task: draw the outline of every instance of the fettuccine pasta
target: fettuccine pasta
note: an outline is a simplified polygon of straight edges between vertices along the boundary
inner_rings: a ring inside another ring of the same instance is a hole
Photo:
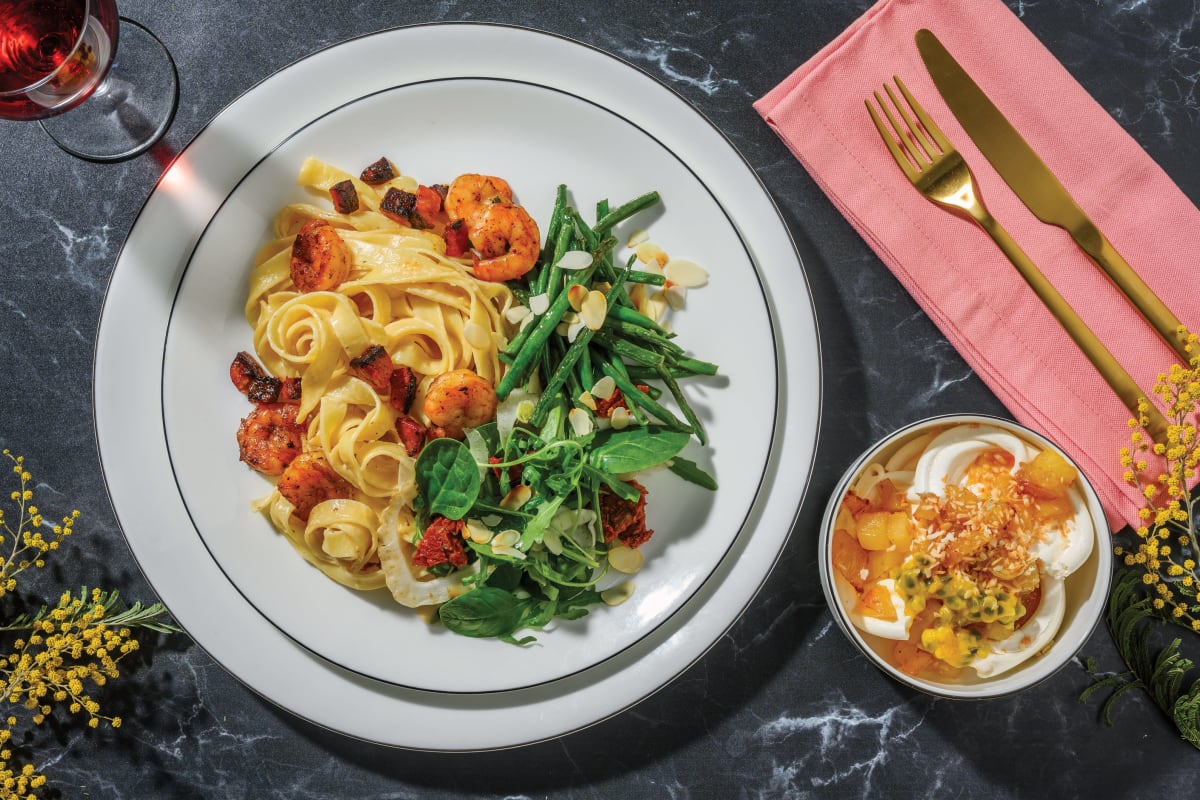
[[[389,587],[398,602],[412,606],[443,602],[455,593],[461,577],[435,578],[409,563],[414,531],[414,462],[397,426],[406,415],[428,428],[421,401],[433,378],[454,370],[471,370],[493,385],[503,373],[499,355],[510,333],[504,314],[516,301],[504,283],[477,280],[465,260],[446,256],[446,241],[437,232],[404,225],[379,210],[389,188],[417,192],[418,183],[403,175],[374,186],[311,157],[299,170],[300,185],[327,196],[332,186],[348,180],[357,192],[360,207],[346,214],[305,202],[287,205],[276,214],[273,239],[256,254],[249,282],[244,314],[253,333],[253,351],[268,373],[280,379],[298,378],[300,390],[295,418],[300,429],[300,450],[319,456],[316,468],[333,470],[326,483],[344,489],[314,503],[305,516],[277,487],[256,505],[304,558],[339,583],[359,591]],[[293,246],[307,222],[319,219],[329,223],[349,250],[350,264],[347,279],[326,290],[300,291],[291,272]],[[398,409],[386,393],[356,372],[352,361],[381,346],[394,368],[408,368],[417,380],[410,409]]]

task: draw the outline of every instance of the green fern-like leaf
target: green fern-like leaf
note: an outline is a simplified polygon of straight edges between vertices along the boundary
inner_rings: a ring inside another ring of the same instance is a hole
[[[1119,653],[1129,669],[1126,673],[1099,678],[1080,695],[1080,700],[1085,701],[1099,689],[1111,689],[1101,709],[1106,724],[1112,724],[1111,711],[1115,701],[1132,689],[1143,688],[1157,706],[1172,720],[1185,740],[1200,750],[1200,679],[1196,680],[1186,693],[1182,691],[1183,681],[1195,663],[1180,653],[1182,641],[1177,638],[1156,652],[1151,640],[1152,634],[1167,623],[1154,609],[1151,598],[1145,594],[1139,572],[1124,570],[1115,577],[1106,614],[1106,621]],[[1088,672],[1094,675],[1094,664],[1089,663]]]

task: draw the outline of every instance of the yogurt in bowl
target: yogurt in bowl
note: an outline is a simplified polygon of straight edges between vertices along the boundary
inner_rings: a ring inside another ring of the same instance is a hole
[[[949,698],[986,698],[1012,693],[1045,679],[1070,660],[1094,630],[1104,610],[1111,572],[1110,536],[1098,498],[1082,472],[1051,441],[1011,421],[981,415],[954,415],[923,420],[896,432],[866,452],[849,468],[831,497],[822,526],[820,568],[826,597],[842,630],[885,672],[918,689]]]

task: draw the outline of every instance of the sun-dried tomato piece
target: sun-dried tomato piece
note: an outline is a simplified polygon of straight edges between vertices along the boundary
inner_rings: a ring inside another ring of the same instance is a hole
[[[365,183],[372,185],[384,183],[396,177],[396,172],[394,167],[390,161],[385,157],[381,158],[364,168],[360,175],[360,179]]]
[[[390,388],[389,402],[392,408],[405,414],[409,412],[416,393],[417,385],[416,376],[412,369],[405,365],[401,365],[393,370],[390,377]]]
[[[456,219],[447,224],[443,232],[443,237],[446,243],[446,256],[455,258],[464,256],[470,250],[469,232],[463,219]]]
[[[254,381],[267,376],[266,372],[252,355],[242,350],[234,358],[230,367],[230,376],[231,380],[240,393],[246,394]]]
[[[356,188],[351,180],[347,179],[331,185],[329,190],[334,210],[343,214],[351,214],[359,209],[359,197]]]
[[[457,568],[465,566],[468,561],[461,534],[464,524],[462,520],[452,520],[438,515],[431,521],[418,545],[412,560],[415,565],[429,568],[439,564],[448,563]]]
[[[387,191],[380,203],[380,212],[392,220],[405,225],[411,225],[411,218],[416,207],[417,195],[411,192],[391,187]]]
[[[429,229],[435,227],[438,217],[442,210],[443,202],[443,196],[431,187],[420,185],[417,192],[414,209],[408,220],[414,227],[420,229]]]
[[[251,401],[259,405],[276,403],[282,400],[286,402],[290,401],[290,394],[294,388],[297,401],[299,394],[298,378],[286,379],[297,383],[294,387],[268,373],[249,353],[242,351],[236,355],[230,367],[230,377],[235,386]],[[288,391],[284,393],[285,385]]]
[[[406,415],[397,419],[396,427],[407,453],[411,457],[416,457],[425,444],[426,430],[416,419]]]
[[[381,394],[388,392],[394,367],[386,350],[382,345],[372,345],[357,357],[351,360],[349,364],[351,374],[365,381]]]
[[[636,481],[628,481],[630,485],[637,489],[640,495],[637,501],[626,500],[606,490],[601,492],[600,501],[604,540],[608,542],[616,538],[628,547],[636,548],[652,537],[653,531],[647,528],[645,513],[647,489]]]

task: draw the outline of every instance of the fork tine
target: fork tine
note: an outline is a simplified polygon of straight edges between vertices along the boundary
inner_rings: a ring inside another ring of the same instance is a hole
[[[907,144],[903,141],[903,137],[894,133],[895,123],[877,91],[875,95],[876,102],[883,111],[888,116],[893,128],[889,129],[872,105],[869,98],[865,102],[867,109],[879,133],[889,150],[909,181],[915,181],[920,168],[920,160],[912,157]]]
[[[943,149],[938,147],[923,128],[910,115],[906,109],[906,104],[898,98],[890,85],[886,85],[885,89],[897,112],[903,121],[906,131],[913,141],[916,148],[921,150],[931,163],[938,158]],[[904,96],[910,103],[915,102],[909,94]],[[899,82],[899,78],[894,76],[894,80]]]
[[[943,153],[953,149],[948,139],[925,111],[898,76],[894,76],[895,82],[905,99],[916,115],[921,125]]]

